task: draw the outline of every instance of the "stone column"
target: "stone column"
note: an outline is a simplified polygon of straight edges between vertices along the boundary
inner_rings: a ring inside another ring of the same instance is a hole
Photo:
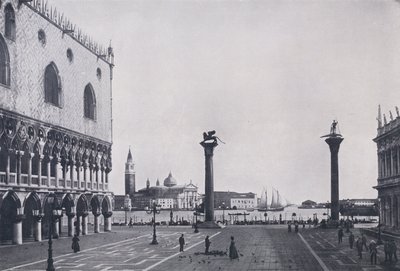
[[[204,141],[200,143],[203,146],[205,155],[205,201],[204,205],[205,211],[205,222],[214,222],[214,191],[213,168],[213,152],[214,148],[219,144],[215,140],[210,142]]]
[[[392,211],[391,226],[394,227],[396,226],[397,210],[397,203],[396,196],[392,196],[392,205],[391,207]]]
[[[12,243],[15,244],[22,244],[22,220],[18,220],[14,222],[13,227],[13,236]]]
[[[84,177],[84,182],[85,188],[83,189],[87,190],[88,176],[88,166],[86,160],[84,163],[83,161]]]
[[[42,241],[41,223],[42,217],[42,216],[38,216],[34,217],[34,240],[39,242]]]
[[[22,151],[16,151],[17,163],[17,176],[16,181],[17,179],[17,185],[19,186],[21,183],[21,163],[22,155],[25,153]]]
[[[101,170],[101,176],[102,190],[105,191],[105,180],[104,176],[105,172],[105,169],[102,165]]]
[[[72,190],[74,187],[74,180],[75,182],[74,173],[74,160],[71,159],[69,163],[70,170],[70,174],[71,188]]]
[[[10,155],[11,151],[9,149],[7,153],[6,166],[6,184],[9,184],[10,178]]]
[[[331,134],[325,141],[329,146],[331,154],[331,219],[335,221],[339,220],[339,177],[338,158],[338,154],[340,145],[343,140],[343,137],[335,135],[336,134]]]
[[[76,174],[77,184],[78,184],[77,187],[78,189],[81,188],[81,182],[80,171],[80,167],[81,165],[79,161],[77,161],[75,165]]]
[[[61,159],[57,156],[53,158],[55,162],[55,187],[59,188],[58,187],[59,185],[59,169],[60,161]]]
[[[59,219],[55,219],[52,223],[53,223],[53,238],[57,239],[58,237],[59,239]]]
[[[75,231],[74,224],[74,220],[75,214],[67,214],[68,220],[68,236],[74,236]]]
[[[38,164],[38,184],[39,188],[41,186],[42,172],[42,165],[43,157],[44,157],[43,155],[39,155]]]
[[[106,212],[108,213],[103,213],[104,219],[104,232],[110,232],[111,230],[111,220],[112,212]]]
[[[92,190],[94,189],[93,184],[94,184],[93,179],[93,164],[89,164],[89,179],[91,186],[91,190]]]
[[[81,216],[77,215],[76,218],[76,227],[75,231],[76,229],[76,234],[79,236],[81,233],[82,232],[81,227]]]
[[[86,213],[87,214],[83,214],[82,217],[82,235],[87,235],[88,233],[87,222],[88,224],[88,214]]]
[[[64,183],[63,187],[66,188],[67,188],[67,175],[66,170],[67,172],[68,161],[70,160],[66,159],[63,159],[61,163],[62,169],[62,177],[64,181]]]
[[[393,152],[392,147],[390,150],[390,176],[393,176],[394,174],[394,161],[393,157],[394,159],[393,154],[394,156]]]
[[[34,153],[28,153],[28,186],[31,186],[32,184],[32,159],[34,155]]]
[[[100,231],[100,218],[99,220],[100,213],[96,213],[92,215],[94,215],[94,233],[99,233]]]
[[[48,156],[48,160],[46,161],[47,165],[47,180],[48,184],[46,185],[51,186],[51,162],[53,158],[52,156]]]

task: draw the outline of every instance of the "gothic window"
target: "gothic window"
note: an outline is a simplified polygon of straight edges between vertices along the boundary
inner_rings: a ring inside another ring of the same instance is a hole
[[[38,39],[42,46],[45,46],[46,44],[46,35],[43,29],[40,29],[38,32]]]
[[[0,84],[6,85],[10,85],[10,79],[9,81],[10,75],[10,63],[8,51],[7,46],[2,36],[0,34]]]
[[[96,116],[96,103],[94,91],[90,83],[85,87],[84,92],[84,115],[85,117],[90,119],[95,120]]]
[[[44,84],[45,94],[45,101],[52,104],[56,106],[60,106],[61,102],[60,103],[61,89],[61,84],[60,79],[58,74],[58,70],[54,63],[51,63],[46,67],[45,72],[45,80]]]
[[[5,8],[5,36],[8,38],[12,40],[15,40],[16,32],[15,15],[14,10],[11,4],[8,4]]]
[[[100,68],[97,68],[96,73],[97,78],[100,80],[102,76],[102,72]]]
[[[67,57],[70,63],[74,62],[73,61],[73,56],[74,58],[72,50],[69,48],[67,50]]]

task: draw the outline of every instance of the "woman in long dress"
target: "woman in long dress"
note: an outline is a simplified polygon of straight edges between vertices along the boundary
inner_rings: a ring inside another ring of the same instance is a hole
[[[234,238],[235,237],[231,236],[231,241],[229,249],[229,257],[231,260],[234,259],[238,259],[239,257],[235,244]]]

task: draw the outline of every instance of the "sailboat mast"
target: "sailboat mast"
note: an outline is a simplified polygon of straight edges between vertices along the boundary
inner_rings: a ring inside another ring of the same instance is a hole
[[[265,204],[266,206],[265,207],[267,210],[268,206],[268,200],[267,187],[265,190],[265,197],[266,199]]]

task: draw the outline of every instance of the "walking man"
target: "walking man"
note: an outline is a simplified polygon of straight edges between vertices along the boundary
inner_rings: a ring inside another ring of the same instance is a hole
[[[376,265],[377,261],[377,245],[375,241],[373,240],[372,239],[369,245],[370,257],[371,265]]]
[[[181,252],[185,251],[184,250],[183,251],[185,243],[184,236],[184,235],[183,233],[179,239],[180,251]]]
[[[392,239],[390,242],[390,251],[393,256],[394,260],[395,261],[397,262],[398,261],[397,256],[397,247],[395,241]]]
[[[362,240],[360,237],[358,237],[356,242],[356,246],[359,258],[360,259],[362,259],[362,251],[363,247]]]
[[[354,240],[354,236],[352,232],[350,230],[349,241],[350,249],[353,249]]]
[[[209,252],[209,248],[211,243],[209,239],[209,238],[208,234],[205,239],[205,253],[207,256]]]
[[[366,235],[365,237],[364,233],[362,233],[362,246],[365,247],[366,251],[368,251],[367,242]]]
[[[339,228],[338,233],[338,242],[339,244],[342,243],[343,233],[343,229],[341,228]]]

